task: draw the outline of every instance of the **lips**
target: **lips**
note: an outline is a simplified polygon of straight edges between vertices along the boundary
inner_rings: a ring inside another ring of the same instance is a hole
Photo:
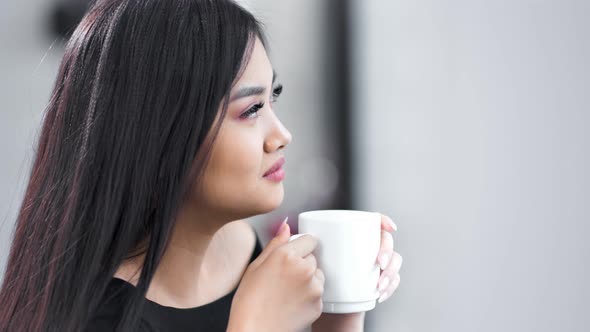
[[[285,161],[285,157],[281,157],[273,166],[264,173],[263,177],[265,177],[275,172],[280,169],[284,165]]]

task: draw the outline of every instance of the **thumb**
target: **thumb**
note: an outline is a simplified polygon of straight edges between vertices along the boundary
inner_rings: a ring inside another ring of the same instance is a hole
[[[264,261],[274,250],[285,243],[289,241],[291,235],[290,231],[290,227],[288,223],[286,223],[287,219],[285,220],[274,237],[268,243],[259,256],[260,261]]]

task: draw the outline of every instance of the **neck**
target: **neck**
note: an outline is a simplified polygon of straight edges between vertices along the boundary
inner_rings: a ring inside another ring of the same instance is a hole
[[[221,269],[229,269],[229,262],[222,257],[230,257],[226,247],[220,244],[228,244],[224,239],[226,235],[225,226],[230,221],[204,216],[201,212],[197,214],[197,209],[190,207],[184,207],[179,213],[167,247],[150,284],[146,298],[163,305],[184,308],[194,307],[201,304],[211,297],[211,285],[216,283],[214,271]],[[129,272],[121,278],[136,285],[139,277],[139,273],[134,273],[133,277],[129,278]],[[131,262],[129,267],[135,267],[136,272],[144,258],[139,256],[135,262]]]
[[[195,207],[190,206],[181,210],[179,214],[167,248],[157,269],[150,287],[152,294],[148,293],[148,299],[151,294],[154,298],[173,303],[179,307],[192,307],[204,301],[211,296],[210,286],[215,283],[214,266],[217,270],[223,262],[222,258],[224,251],[220,252],[219,244],[225,236],[224,226],[231,221],[208,216],[200,208],[198,213]]]

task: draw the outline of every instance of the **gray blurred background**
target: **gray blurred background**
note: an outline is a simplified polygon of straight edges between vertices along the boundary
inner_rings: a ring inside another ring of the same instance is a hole
[[[266,25],[270,36],[271,58],[286,91],[277,105],[278,114],[295,137],[287,151],[286,199],[282,207],[273,213],[251,219],[264,242],[269,239],[269,226],[286,215],[294,217],[303,210],[321,208],[350,208],[378,211],[391,216],[397,224],[396,249],[404,258],[401,285],[391,298],[367,314],[366,331],[589,331],[590,325],[586,300],[590,298],[589,273],[585,263],[590,254],[590,244],[583,237],[590,232],[590,131],[590,64],[590,2],[569,0],[455,1],[397,0],[306,0],[292,1],[242,0]],[[0,276],[4,266],[14,223],[34,153],[34,144],[64,46],[49,32],[47,17],[60,1],[30,0],[23,2],[0,1]]]

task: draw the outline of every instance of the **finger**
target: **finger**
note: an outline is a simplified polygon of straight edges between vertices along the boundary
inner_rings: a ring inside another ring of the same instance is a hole
[[[381,214],[381,228],[390,232],[395,231],[397,231],[397,226],[390,217]]]
[[[300,257],[304,257],[308,255],[313,252],[317,246],[318,242],[314,236],[308,234],[304,234],[304,235],[286,244],[287,250],[296,256]]]
[[[402,257],[399,253],[395,252],[393,256],[392,261],[381,274],[379,278],[378,287],[379,291],[384,291],[389,285],[393,280],[396,275],[399,274],[399,270],[403,261]]]
[[[323,285],[325,282],[325,276],[323,272],[320,268],[317,268],[315,274],[315,278]]]
[[[392,258],[392,259],[389,265],[386,269],[389,269],[390,266],[392,268],[390,269],[396,272],[399,272],[401,268],[403,262],[403,258],[398,252],[394,252]]]
[[[314,255],[313,254],[309,254],[303,258],[303,265],[307,268],[308,268],[315,272],[317,268],[317,261]]]
[[[322,270],[318,268],[315,272],[310,284],[311,289],[313,289],[313,295],[319,297],[319,298],[321,302],[321,295],[322,297],[324,292],[325,286],[324,288],[325,282],[325,278]]]
[[[283,224],[275,236],[269,242],[260,254],[257,259],[257,261],[261,262],[265,260],[272,252],[282,245],[289,241],[290,233],[290,228],[289,223],[283,222]]]
[[[392,235],[388,232],[382,229],[381,234],[381,240],[380,247],[377,259],[377,262],[383,271],[388,265],[390,261],[393,254],[394,245],[394,241]]]
[[[396,291],[399,286],[401,279],[399,274],[397,274],[394,278],[390,285],[387,288],[380,296],[377,303],[381,303],[385,301]]]

